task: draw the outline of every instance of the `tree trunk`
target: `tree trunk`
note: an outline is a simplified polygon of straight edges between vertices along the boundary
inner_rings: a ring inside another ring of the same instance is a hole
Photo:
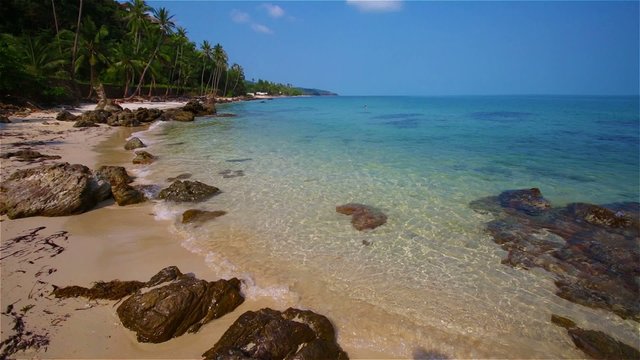
[[[81,21],[83,4],[83,0],[79,0],[79,9],[78,14],[77,25],[74,42],[72,53],[72,60],[71,64],[72,70],[71,68],[72,79],[75,84],[75,73],[77,49],[77,45],[78,41],[80,27]]]
[[[225,82],[224,91],[222,95],[224,97],[228,96],[227,95],[228,76],[228,71],[229,73],[228,69],[226,72],[225,70]]]
[[[137,93],[139,94],[141,90],[142,83],[144,79],[144,77],[153,60],[157,56],[157,52],[158,52],[163,40],[163,36],[160,41],[158,43],[152,55],[146,65],[142,73],[134,94],[129,98],[131,98]]]
[[[60,56],[62,56],[62,50],[59,37],[59,28],[58,23],[55,6],[55,0],[51,0],[54,21],[56,33],[56,40],[58,47]]]
[[[232,90],[232,95],[235,94],[235,90],[239,81],[241,73],[238,70],[238,75],[236,81]]]
[[[90,98],[93,92],[93,87],[95,83],[94,81],[95,73],[94,66],[92,65],[90,65],[90,80],[89,93],[86,98]]]
[[[129,86],[130,80],[130,76],[128,71],[125,71],[126,75],[125,86],[123,98],[126,98],[128,95]]]
[[[206,58],[203,58],[203,65],[201,77],[201,96],[204,95],[204,75],[206,64]]]

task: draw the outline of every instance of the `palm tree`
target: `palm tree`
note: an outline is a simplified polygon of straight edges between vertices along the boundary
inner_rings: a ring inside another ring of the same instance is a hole
[[[214,97],[218,91],[218,87],[222,72],[222,71],[226,71],[228,58],[226,53],[221,45],[219,43],[214,46],[213,55],[215,67],[214,76],[214,83],[211,85],[214,89]]]
[[[120,43],[113,50],[112,59],[114,60],[110,63],[110,67],[109,71],[123,74],[125,79],[125,87],[123,97],[127,97],[129,94],[129,86],[134,80],[136,71],[142,69],[144,62],[137,57],[131,43],[125,41]]]
[[[88,62],[90,69],[90,89],[88,97],[90,97],[97,83],[96,66],[101,63],[108,63],[106,47],[103,40],[108,36],[108,29],[103,25],[99,28],[97,28],[94,22],[88,17],[83,23],[82,35],[80,39],[82,47],[82,51],[76,60],[76,67],[75,71],[77,72],[84,62]]]
[[[132,2],[127,4],[129,14],[125,17],[130,30],[130,34],[134,37],[135,53],[138,53],[141,41],[141,33],[146,30],[149,26],[149,22],[147,13],[153,9],[146,4],[144,0],[133,0]]]
[[[72,51],[71,72],[73,83],[75,84],[76,62],[78,37],[79,37],[81,21],[83,4],[83,0],[79,0],[79,6],[77,23],[75,37]]]
[[[244,78],[244,74],[243,69],[239,64],[235,63],[231,66],[231,71],[236,73],[236,80],[234,85],[232,91],[231,90],[232,95],[236,93],[235,92],[237,86],[240,79],[240,78]]]
[[[212,48],[210,43],[206,40],[204,40],[201,46],[201,50],[200,55],[203,59],[203,64],[201,78],[201,95],[204,95],[204,74],[207,60],[210,60],[212,57]]]
[[[48,36],[44,33],[38,36],[34,37],[30,35],[25,35],[17,40],[18,46],[27,62],[25,63],[25,67],[28,72],[37,76],[42,76],[53,71],[66,62],[56,52],[53,43],[49,42]]]
[[[180,81],[180,71],[179,65],[181,61],[182,53],[182,49],[185,43],[188,41],[186,28],[181,27],[177,27],[177,32],[172,36],[172,41],[175,45],[176,50],[174,58],[174,62],[172,66],[170,75],[169,80],[169,85],[166,92],[165,96],[167,96],[171,88],[174,83],[174,76],[177,68],[178,70],[178,77],[176,82],[179,83]]]
[[[139,93],[147,71],[158,54],[160,47],[168,35],[170,35],[175,25],[173,21],[172,22],[173,15],[170,16],[168,10],[163,7],[157,10],[153,9],[154,16],[152,20],[154,25],[152,33],[159,33],[157,44],[146,65],[141,75],[137,86],[134,95]]]

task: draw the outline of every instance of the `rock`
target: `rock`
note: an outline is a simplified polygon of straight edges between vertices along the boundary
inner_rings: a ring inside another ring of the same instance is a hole
[[[119,104],[115,103],[113,99],[109,99],[105,98],[100,100],[96,106],[95,110],[103,110],[107,111],[112,112],[122,111],[123,109]]]
[[[136,333],[138,341],[143,342],[160,343],[181,335],[188,331],[195,332],[203,325],[232,311],[244,301],[240,291],[240,281],[236,278],[211,282],[200,280],[188,275],[180,275],[176,280],[164,286],[156,287],[144,292],[138,291],[122,303],[117,309],[117,313],[123,325]]]
[[[10,152],[3,154],[0,158],[4,158],[7,159],[12,157],[16,157],[16,160],[21,161],[39,161],[46,160],[59,159],[62,157],[55,155],[45,155],[33,150],[26,149],[28,150],[20,150],[16,152]]]
[[[80,165],[71,165],[66,162],[52,165],[45,165],[34,168],[18,170],[8,177],[0,186],[0,214],[7,214],[10,219],[34,216],[65,216],[84,212],[93,208],[99,201],[104,200],[109,193],[109,184],[96,178],[86,166]]]
[[[216,113],[214,102],[210,100],[206,101],[204,104],[197,100],[190,100],[186,105],[182,107],[182,111],[187,111],[192,113],[196,116],[201,116],[212,115]]]
[[[153,108],[146,109],[148,108],[138,108],[134,113],[136,119],[141,123],[147,123],[152,122],[156,120],[163,114],[162,110],[161,110]]]
[[[88,111],[84,113],[78,117],[74,127],[84,127],[95,126],[98,124],[106,123],[108,118],[112,115],[110,112],[102,110],[95,110],[93,111]]]
[[[96,177],[103,180],[108,182],[112,186],[120,184],[127,184],[132,182],[133,178],[129,176],[124,167],[120,166],[101,166],[96,172]]]
[[[152,287],[165,282],[173,281],[182,274],[178,268],[174,266],[169,266],[160,271],[147,282],[135,281],[127,281],[113,280],[109,282],[104,282],[100,281],[95,283],[91,288],[86,288],[79,286],[58,287],[54,285],[53,295],[58,298],[83,297],[91,299],[100,299],[117,300],[132,294],[138,290],[147,287]]]
[[[133,127],[140,126],[140,123],[136,117],[136,115],[128,109],[112,114],[107,120],[107,124],[111,126],[118,126]]]
[[[167,178],[168,183],[169,182],[172,182],[176,180],[182,180],[190,178],[193,175],[189,173],[183,173],[181,174],[180,174],[175,177],[171,177]]]
[[[542,197],[541,191],[537,188],[532,188],[530,189],[514,190],[506,191],[500,194],[498,198],[502,207],[504,208],[508,208],[523,212],[529,215],[537,215],[547,210],[551,207],[550,203]]]
[[[497,197],[490,197],[474,201],[470,205],[475,211],[492,213],[495,219],[487,223],[486,230],[508,255],[502,260],[503,264],[523,269],[540,268],[547,270],[553,278],[557,289],[556,295],[565,299],[581,305],[609,310],[623,318],[640,321],[640,284],[636,281],[640,273],[640,249],[637,244],[640,238],[640,203],[611,204],[602,206],[580,203],[554,208],[543,198],[538,189],[505,191]]]
[[[249,359],[348,359],[348,355],[344,352],[336,342],[334,329],[329,320],[324,316],[311,312],[291,308],[283,312],[266,308],[258,311],[249,311],[240,316],[213,347],[203,354],[204,359],[220,359],[224,358]]]
[[[148,164],[152,163],[155,159],[155,156],[145,151],[138,151],[134,153],[136,154],[135,158],[131,161],[135,164]]]
[[[190,209],[183,212],[182,217],[182,224],[193,223],[202,223],[216,218],[225,215],[227,211],[209,211],[194,209]]]
[[[386,223],[387,216],[379,210],[369,206],[355,203],[351,203],[335,207],[338,213],[352,216],[351,224],[358,230],[373,229]]]
[[[6,116],[4,115],[0,115],[0,123],[11,123],[10,119]]]
[[[79,116],[74,115],[68,111],[66,110],[62,110],[64,111],[59,112],[56,117],[56,120],[63,121],[76,121],[78,117]]]
[[[575,345],[589,356],[596,359],[640,359],[640,351],[626,344],[619,341],[600,331],[579,329],[572,320],[562,317],[553,314],[551,319],[553,323],[566,329]]]
[[[127,142],[124,147],[127,150],[132,150],[146,147],[146,146],[139,138],[135,137],[134,137],[127,141]]]
[[[174,110],[169,110],[165,111],[162,117],[163,120],[168,121],[172,121],[189,122],[194,120],[194,113],[187,111],[172,109]]]
[[[135,188],[125,183],[119,183],[111,188],[112,193],[114,198],[116,202],[119,206],[123,206],[140,203],[146,201],[146,196],[142,192]]]
[[[159,198],[171,201],[182,202],[191,202],[204,201],[219,192],[218,188],[196,181],[188,181],[190,180],[183,181],[177,180],[168,187],[160,191]]]
[[[89,120],[81,118],[75,122],[73,126],[74,127],[97,127],[98,125],[98,124],[90,120]]]

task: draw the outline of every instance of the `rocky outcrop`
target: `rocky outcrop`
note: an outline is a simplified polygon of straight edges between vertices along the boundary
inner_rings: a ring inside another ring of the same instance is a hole
[[[123,325],[136,333],[138,341],[143,342],[160,343],[188,332],[196,332],[203,325],[232,311],[244,301],[240,291],[240,281],[235,278],[210,282],[198,279],[192,276],[180,274],[175,280],[165,285],[145,291],[138,291],[124,301],[117,309],[117,313]]]
[[[190,112],[194,114],[194,116],[201,116],[212,115],[216,113],[216,110],[214,102],[210,100],[206,101],[204,104],[197,100],[190,100],[186,105],[182,107],[183,112],[184,111]]]
[[[146,147],[146,146],[139,138],[135,137],[133,137],[126,142],[125,147],[124,145],[125,150],[132,150]]]
[[[224,211],[209,211],[194,209],[190,209],[183,212],[182,217],[182,224],[192,223],[196,223],[200,224],[210,220],[212,220],[218,217],[225,215],[227,213]]]
[[[5,214],[12,219],[34,216],[65,216],[84,212],[91,209],[100,201],[106,199],[109,195],[109,184],[96,178],[88,168],[82,165],[73,165],[65,163],[46,165],[34,168],[18,170],[8,177],[0,186],[0,213]]]
[[[128,109],[118,112],[112,114],[107,120],[107,124],[111,126],[116,126],[133,127],[140,126],[140,123],[136,117],[135,113]]]
[[[175,109],[166,110],[162,116],[162,120],[166,121],[170,121],[189,122],[194,120],[195,116],[193,112]]]
[[[147,123],[152,122],[158,119],[163,113],[163,111],[158,109],[152,108],[138,108],[138,109],[134,111],[135,118],[141,123]]]
[[[624,318],[630,318],[640,322],[640,285],[636,280],[640,275],[640,250],[637,245],[640,240],[640,203],[624,203],[601,206],[581,203],[570,204],[564,207],[552,207],[537,189],[507,191],[497,196],[476,200],[469,205],[476,211],[492,213],[496,219],[486,224],[487,231],[508,254],[501,263],[518,268],[530,269],[536,267],[546,269],[554,278],[558,296],[581,305],[609,310]]]
[[[72,126],[77,127],[84,127],[97,126],[97,124],[102,124],[107,123],[107,119],[112,115],[109,111],[101,110],[96,110],[90,111],[85,112],[77,118],[76,123]]]
[[[178,202],[197,202],[206,200],[219,192],[219,188],[196,181],[188,181],[190,180],[182,181],[178,180],[173,182],[170,186],[160,191],[159,198],[161,199]]]
[[[121,111],[124,109],[112,99],[111,99],[104,98],[100,100],[96,106],[95,110],[103,110],[111,112],[116,112]]]
[[[62,157],[55,155],[46,155],[34,150],[27,149],[25,150],[21,150],[14,152],[10,152],[2,154],[0,158],[8,159],[14,157],[19,161],[38,161],[58,159]]]
[[[155,159],[155,156],[145,151],[139,151],[135,152],[136,155],[132,161],[135,164],[148,164],[152,163]]]
[[[120,166],[102,166],[96,170],[96,175],[98,178],[108,182],[112,186],[123,183],[126,184],[133,182],[133,178],[129,176],[124,167]]]
[[[588,330],[578,328],[576,324],[571,320],[557,315],[552,315],[551,321],[555,324],[566,329],[569,335],[576,346],[583,351],[590,357],[596,359],[640,359],[640,351],[626,344],[619,341],[600,331]]]
[[[331,323],[327,318],[311,311],[307,311],[290,308],[283,312],[267,308],[257,311],[249,311],[240,316],[213,347],[203,354],[204,359],[297,359],[301,360],[322,359],[348,359],[348,355],[344,352],[336,342],[335,332]]]
[[[74,115],[68,111],[66,110],[62,110],[64,111],[59,112],[56,117],[56,120],[63,121],[76,121],[78,117],[79,116]]]
[[[96,176],[108,182],[111,187],[111,193],[114,199],[119,206],[124,206],[139,203],[146,201],[146,197],[142,192],[128,184],[133,181],[133,180],[127,173],[124,167],[116,166],[101,166],[96,172]]]
[[[361,231],[367,229],[373,229],[386,223],[387,216],[378,209],[365,205],[354,203],[351,203],[335,207],[338,213],[352,216],[351,222],[354,228]]]

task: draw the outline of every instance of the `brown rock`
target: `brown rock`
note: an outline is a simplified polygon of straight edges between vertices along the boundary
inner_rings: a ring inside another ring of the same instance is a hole
[[[387,216],[379,210],[375,208],[366,205],[354,203],[351,203],[335,207],[338,213],[352,216],[351,224],[358,230],[373,229],[387,222]]]
[[[155,156],[145,151],[137,151],[136,153],[135,151],[136,157],[131,161],[135,164],[148,164],[152,163],[155,159]]]
[[[224,211],[209,211],[194,209],[190,209],[185,211],[182,215],[182,224],[193,223],[202,223],[216,218],[224,215],[228,212]]]
[[[146,146],[139,138],[135,137],[134,137],[127,141],[127,142],[124,147],[127,150],[132,150],[146,147]]]

